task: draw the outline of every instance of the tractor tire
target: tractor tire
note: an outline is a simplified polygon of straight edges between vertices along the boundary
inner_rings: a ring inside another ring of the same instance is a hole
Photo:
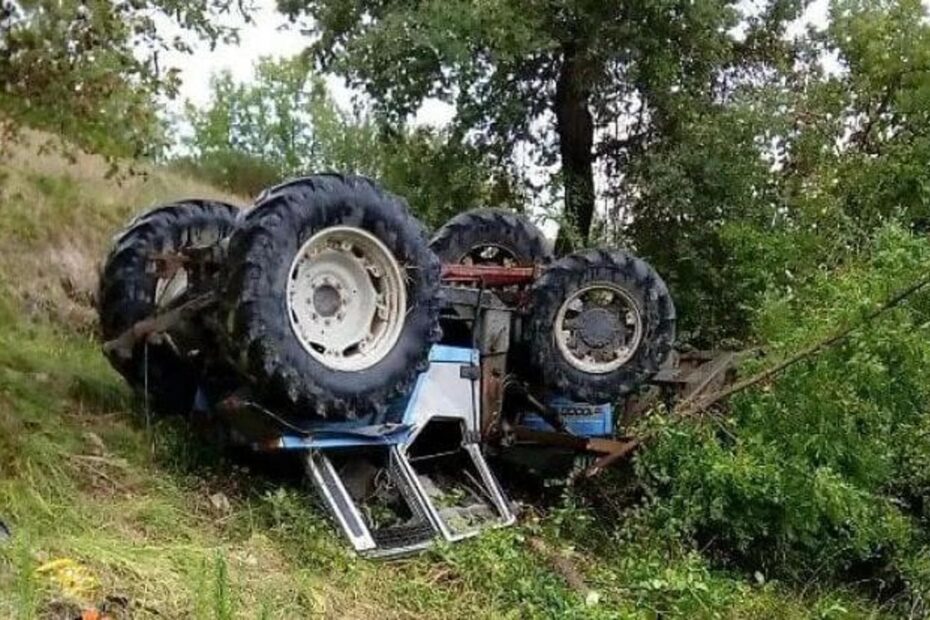
[[[549,263],[552,259],[552,252],[541,231],[523,215],[500,208],[486,208],[463,212],[452,218],[437,231],[430,242],[430,247],[443,263],[460,264],[514,266],[524,266]]]
[[[529,306],[532,310],[524,333],[531,369],[529,377],[540,378],[548,388],[575,400],[592,403],[612,402],[635,389],[657,372],[670,353],[674,344],[676,315],[673,302],[665,284],[652,267],[642,260],[622,251],[591,250],[570,255],[555,262],[532,286]]]
[[[219,243],[235,229],[239,209],[229,204],[204,200],[187,200],[157,207],[137,217],[114,238],[112,248],[101,271],[97,303],[102,335],[105,342],[114,339],[138,322],[155,314],[161,307],[163,289],[159,290],[161,282],[150,268],[152,255],[198,247],[206,247]],[[142,392],[147,384],[151,407],[156,413],[189,413],[198,381],[198,374],[189,361],[167,343],[145,345],[139,341],[127,360],[114,354],[109,356],[111,364],[137,391]]]
[[[439,262],[429,249],[423,226],[408,213],[405,202],[364,177],[334,175],[314,175],[283,184],[264,192],[231,239],[221,299],[221,316],[231,360],[245,375],[263,401],[300,420],[322,418],[342,420],[383,414],[393,399],[408,394],[418,374],[427,368],[429,347],[441,337],[438,321]]]

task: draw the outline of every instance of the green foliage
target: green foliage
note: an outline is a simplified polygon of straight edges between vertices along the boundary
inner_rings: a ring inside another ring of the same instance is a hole
[[[183,36],[167,40],[157,27],[157,17],[174,18],[184,27],[211,40],[229,39],[235,34],[216,20],[234,4],[229,0],[216,0],[194,3],[171,0],[145,0],[134,2],[112,2],[108,0],[41,0],[29,1],[1,0],[0,5],[0,109],[5,119],[52,131],[78,145],[112,157],[135,157],[156,155],[166,144],[165,125],[159,117],[159,97],[175,95],[179,82],[176,69],[164,72],[158,66],[158,50],[167,46],[188,52]],[[0,128],[16,131],[4,123]]]
[[[434,0],[412,4],[402,1],[345,3],[338,0],[279,0],[278,8],[295,19],[306,16],[309,28],[316,36],[312,50],[320,66],[338,72],[371,96],[380,112],[395,125],[402,125],[427,96],[456,104],[456,132],[496,156],[503,165],[527,154],[526,142],[533,146],[528,155],[538,164],[562,163],[555,189],[566,194],[562,223],[576,225],[579,238],[586,240],[595,199],[588,188],[593,185],[593,163],[604,162],[613,180],[623,176],[627,162],[640,158],[657,138],[676,138],[680,124],[748,76],[784,62],[786,42],[780,35],[786,23],[798,14],[802,1],[764,2],[758,17],[742,19],[737,1],[719,0],[691,3],[642,0],[635,2],[595,2],[584,0],[510,0],[494,2]],[[747,33],[740,42],[730,32],[739,24]]]
[[[735,103],[728,109],[700,115],[679,127],[676,139],[658,141],[641,159],[630,163],[627,173],[636,198],[631,197],[627,222],[618,214],[613,227],[603,233],[607,240],[621,235],[632,239],[637,251],[651,262],[671,286],[687,340],[701,344],[718,341],[724,336],[747,334],[752,307],[770,282],[762,279],[786,270],[788,263],[779,264],[775,258],[785,258],[783,249],[797,250],[795,235],[785,234],[784,219],[773,214],[771,206],[779,201],[770,180],[770,164],[763,159],[757,145],[758,136],[773,129],[767,106],[757,106],[755,99]],[[795,254],[802,260],[813,258],[810,254]]]
[[[303,56],[277,61],[262,59],[256,66],[254,81],[237,84],[228,72],[213,77],[210,104],[201,110],[189,104],[185,115],[193,133],[185,142],[192,155],[180,159],[174,164],[234,192],[253,196],[280,179],[316,171],[331,170],[368,175],[381,181],[391,190],[406,198],[421,219],[436,226],[461,210],[487,204],[506,205],[516,202],[513,185],[506,174],[495,173],[478,150],[458,142],[451,133],[424,128],[398,132],[385,129],[363,114],[348,114],[334,104],[320,79],[312,75]]]
[[[639,458],[638,469],[654,499],[648,510],[662,528],[709,547],[722,559],[732,561],[744,569],[798,580],[838,578],[859,574],[878,583],[886,572],[905,583],[914,578],[911,567],[927,537],[923,500],[927,488],[922,466],[930,392],[925,378],[930,356],[930,297],[924,292],[853,333],[845,342],[789,369],[771,385],[736,396],[728,419],[704,423],[655,421],[659,440]],[[823,272],[790,295],[769,299],[758,319],[757,331],[769,343],[772,359],[756,363],[763,366],[830,334],[837,326],[853,323],[897,291],[925,276],[930,244],[894,226],[885,226],[867,249],[838,272]],[[918,601],[930,583],[920,581],[907,586]]]
[[[820,269],[837,267],[891,217],[914,229],[926,230],[928,220],[930,120],[925,103],[930,87],[930,28],[921,2],[836,1],[831,6],[829,27],[802,37],[794,49],[795,63],[773,67],[749,84],[741,84],[711,105],[686,104],[677,118],[674,132],[658,136],[638,158],[629,159],[618,190],[624,210],[618,213],[619,226],[604,233],[628,241],[655,264],[672,285],[687,336],[697,345],[712,345],[727,337],[751,341],[754,312],[766,293],[788,293]],[[838,68],[827,74],[821,66],[830,57]]]
[[[320,168],[321,158],[314,130],[314,120],[317,115],[332,113],[322,82],[308,75],[306,64],[300,56],[279,62],[263,59],[256,64],[254,80],[249,83],[236,83],[227,70],[211,78],[211,105],[202,111],[187,104],[186,116],[194,133],[186,142],[198,159],[210,162],[213,156],[228,157],[230,153],[244,154],[285,175],[293,175],[303,170]],[[231,179],[236,171],[228,170]]]
[[[230,150],[218,151],[198,156],[179,156],[168,163],[168,169],[205,182],[230,193],[244,197],[256,196],[263,190],[281,181],[282,175],[278,168],[264,160],[240,151]]]

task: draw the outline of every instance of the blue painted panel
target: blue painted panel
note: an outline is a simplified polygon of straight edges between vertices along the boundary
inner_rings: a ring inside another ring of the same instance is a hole
[[[598,437],[609,436],[613,434],[613,406],[609,404],[601,404],[597,405],[573,402],[565,398],[559,397],[549,401],[549,406],[559,413],[569,431],[576,435],[584,437]],[[555,430],[536,413],[527,413],[522,417],[521,424],[532,429],[547,431]]]
[[[403,443],[410,434],[409,424],[412,420],[415,405],[429,374],[425,372],[418,376],[413,389],[409,397],[396,400],[388,405],[386,412],[350,421],[322,421],[307,425],[305,428],[309,435],[287,434],[282,435],[279,444],[279,449],[293,450],[315,448],[334,448],[373,445],[387,445]],[[437,344],[432,346],[429,355],[429,362],[436,363],[477,364],[479,360],[478,353],[475,349]],[[378,433],[375,429],[382,428],[384,423],[394,423],[397,427],[389,432]]]
[[[410,427],[402,424],[392,428],[374,427],[360,428],[355,432],[321,432],[312,436],[283,435],[280,441],[280,448],[285,450],[340,448],[389,445],[400,444],[406,441],[411,431]]]

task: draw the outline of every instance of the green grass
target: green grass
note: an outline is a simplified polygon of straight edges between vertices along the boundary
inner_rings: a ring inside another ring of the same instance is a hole
[[[200,447],[181,422],[162,422],[148,433],[129,394],[90,338],[70,334],[55,325],[4,320],[0,338],[0,510],[15,531],[13,543],[0,549],[0,617],[27,618],[43,615],[63,604],[92,605],[118,595],[131,603],[131,617],[270,618],[307,617],[317,613],[333,617],[463,617],[492,618],[708,616],[752,617],[789,616],[858,617],[865,612],[843,596],[795,596],[774,584],[760,585],[710,569],[699,555],[674,547],[645,531],[633,537],[616,534],[613,524],[596,521],[583,507],[567,504],[512,529],[489,532],[478,540],[439,548],[422,556],[389,565],[354,559],[302,487],[247,471]],[[526,543],[534,535],[559,552],[570,553],[595,595],[570,590],[557,570]],[[97,586],[71,593],[48,574],[35,572],[40,565],[62,558],[73,560]],[[230,514],[218,514],[209,503],[210,494],[224,492],[232,505]]]
[[[583,500],[569,495],[561,505],[524,516],[518,527],[488,532],[479,538],[390,564],[355,559],[301,484],[252,470],[203,446],[180,420],[164,421],[147,428],[128,389],[105,361],[94,338],[61,313],[52,311],[64,301],[53,266],[32,259],[67,239],[76,242],[89,266],[102,255],[107,238],[130,211],[178,192],[170,177],[157,176],[131,190],[102,182],[97,170],[62,169],[25,157],[17,165],[2,169],[4,204],[0,212],[0,517],[14,529],[13,540],[0,546],[0,618],[72,617],[83,607],[109,605],[114,618],[379,618],[654,618],[659,616],[748,618],[867,617],[881,615],[853,593],[800,590],[712,567],[706,558],[638,524],[634,511],[617,518],[596,518]],[[587,583],[583,592],[570,588],[552,556],[564,556]],[[229,498],[230,511],[220,513],[208,499],[218,492]],[[544,540],[548,555],[530,543],[532,539]]]

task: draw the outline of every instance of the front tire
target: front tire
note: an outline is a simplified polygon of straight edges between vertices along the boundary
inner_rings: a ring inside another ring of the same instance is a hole
[[[555,263],[532,285],[530,307],[532,311],[527,323],[526,336],[533,376],[541,377],[548,387],[578,401],[596,403],[611,402],[633,390],[656,373],[671,351],[675,334],[675,309],[666,285],[652,267],[642,260],[622,251],[591,250],[566,256]]]
[[[500,208],[482,208],[461,213],[451,219],[437,231],[430,242],[430,247],[443,263],[454,264],[512,266],[526,266],[549,263],[553,257],[548,243],[540,230],[523,215]]]

